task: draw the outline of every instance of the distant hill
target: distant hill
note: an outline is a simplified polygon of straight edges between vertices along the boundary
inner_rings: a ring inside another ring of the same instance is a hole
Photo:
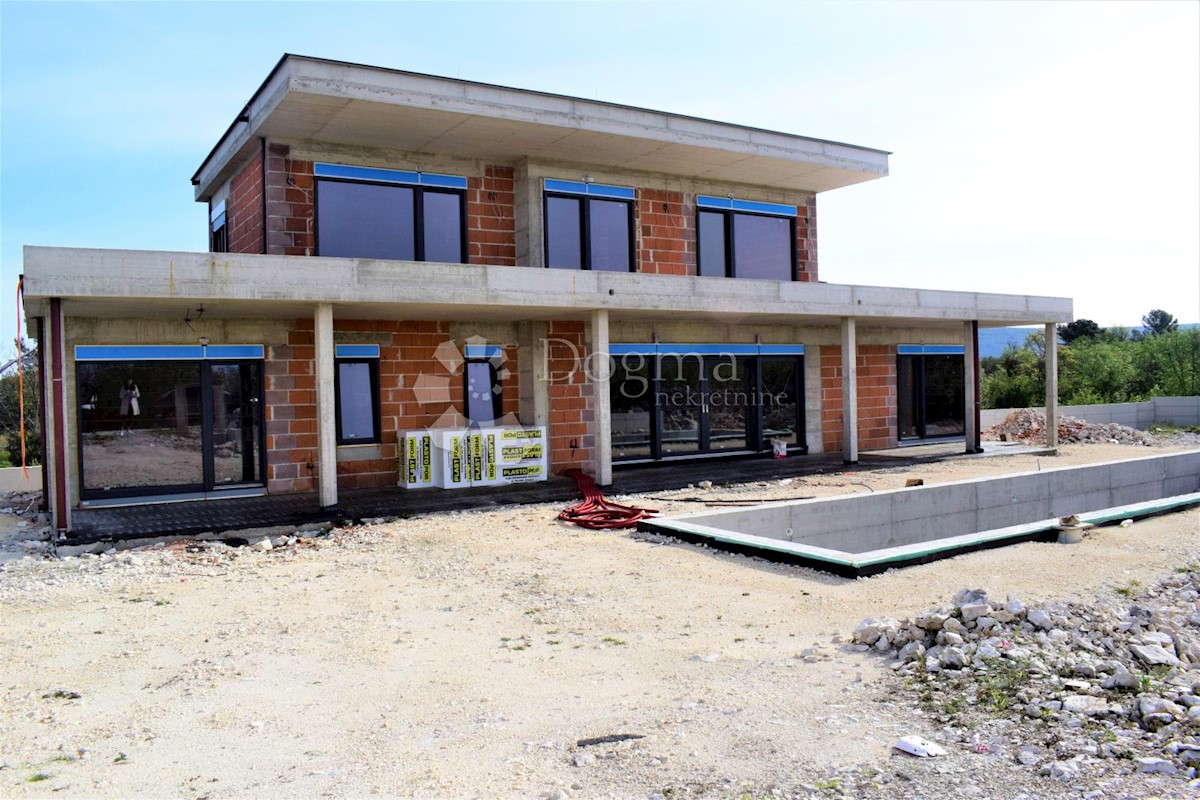
[[[999,356],[1008,345],[1021,346],[1029,333],[1042,331],[1042,326],[1035,327],[1018,327],[980,328],[979,335],[980,357]],[[1180,324],[1180,328],[1192,328],[1200,326],[1196,323]],[[1130,326],[1129,331],[1135,331],[1144,330],[1143,326]]]

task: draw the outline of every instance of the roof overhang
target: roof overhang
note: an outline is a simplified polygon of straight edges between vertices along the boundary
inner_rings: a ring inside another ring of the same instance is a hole
[[[285,55],[193,176],[197,200],[206,200],[259,145],[257,140],[313,141],[508,162],[520,159],[573,162],[798,191],[821,192],[887,176],[889,153],[881,150],[598,101],[301,56]]]
[[[437,319],[508,320],[588,318],[593,310],[607,309],[615,319],[685,319],[766,324],[825,325],[849,316],[876,326],[925,325],[960,326],[965,320],[995,326],[1070,322],[1073,302],[1064,298],[818,283],[741,280],[634,273],[585,272],[526,267],[490,266],[317,257],[26,247],[24,257],[24,296],[27,317],[44,316],[47,300],[58,297],[68,303],[70,317],[182,318],[185,309],[204,305],[208,319],[296,318],[311,315],[314,303],[333,303],[337,317],[369,319]]]

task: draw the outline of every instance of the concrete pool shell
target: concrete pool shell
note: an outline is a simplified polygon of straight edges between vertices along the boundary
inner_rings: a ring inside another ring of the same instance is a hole
[[[639,522],[638,529],[772,560],[801,564],[848,577],[866,576],[886,570],[1025,541],[1054,541],[1059,518],[1074,514],[1093,524],[1143,516],[1200,504],[1200,450],[1082,466],[1058,468],[872,493],[765,504],[751,508],[699,512]]]

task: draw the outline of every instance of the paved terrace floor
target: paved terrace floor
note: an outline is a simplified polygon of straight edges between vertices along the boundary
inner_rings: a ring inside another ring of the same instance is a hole
[[[59,544],[84,544],[102,541],[211,534],[278,526],[293,526],[339,520],[356,521],[380,517],[410,517],[439,512],[538,503],[568,503],[581,497],[571,479],[557,475],[546,482],[455,490],[425,489],[411,491],[399,488],[339,491],[339,509],[335,512],[321,511],[315,493],[250,497],[131,506],[76,509],[73,514],[73,531]],[[1012,444],[985,442],[983,454],[963,455],[961,440],[862,453],[858,465],[844,465],[840,454],[801,456],[776,459],[758,457],[720,460],[675,461],[671,463],[614,468],[614,484],[605,490],[607,495],[675,490],[706,480],[719,484],[773,480],[814,474],[892,468],[959,457],[978,457],[1052,451]]]

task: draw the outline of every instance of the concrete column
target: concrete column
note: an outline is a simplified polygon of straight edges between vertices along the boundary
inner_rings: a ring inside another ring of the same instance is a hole
[[[519,415],[521,423],[526,425],[549,426],[549,394],[547,341],[548,337],[548,324],[543,321],[529,321],[518,324],[518,355]]]
[[[332,509],[338,505],[336,443],[333,320],[333,309],[331,303],[318,303],[315,308],[315,364],[317,395],[318,437],[318,482],[319,504],[322,509]]]
[[[52,527],[58,532],[70,531],[71,525],[71,510],[68,498],[67,475],[67,460],[70,447],[67,440],[64,323],[61,307],[61,299],[53,297],[50,301],[50,318],[42,330],[47,334],[44,341],[39,341],[39,347],[44,348],[49,369],[49,379],[44,382],[45,395],[42,399],[42,407],[47,413],[44,422],[43,436],[46,437],[48,462],[43,467],[44,474],[48,474],[49,495],[46,500],[50,513]]]
[[[964,430],[965,452],[969,454],[977,452],[978,444],[978,433],[977,418],[978,398],[977,394],[978,380],[977,362],[976,358],[977,346],[976,336],[977,332],[976,323],[967,320],[964,324],[964,409],[965,425]]]
[[[843,434],[843,453],[845,463],[858,463],[858,421],[856,319],[852,317],[842,317],[841,334],[842,396],[843,414],[842,426]]]
[[[591,326],[591,352],[587,363],[590,369],[593,395],[594,458],[596,466],[596,482],[603,487],[612,484],[612,464],[610,395],[609,318],[607,309],[592,311]]]
[[[804,415],[806,434],[806,443],[809,454],[820,454],[825,452],[823,437],[823,389],[820,370],[821,346],[806,346],[804,357]]]
[[[1056,448],[1058,444],[1058,433],[1057,429],[1058,415],[1057,333],[1055,323],[1046,323],[1045,328],[1045,398],[1047,443],[1049,447]]]

